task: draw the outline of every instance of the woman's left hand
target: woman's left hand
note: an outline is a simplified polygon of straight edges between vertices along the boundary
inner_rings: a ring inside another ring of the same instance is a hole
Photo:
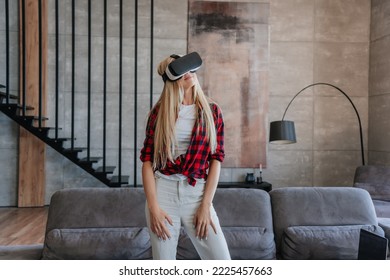
[[[217,234],[215,225],[214,224],[211,218],[210,209],[210,205],[209,205],[202,203],[195,214],[194,218],[193,223],[196,229],[196,236],[200,239],[207,239],[209,226],[211,226],[215,233]]]

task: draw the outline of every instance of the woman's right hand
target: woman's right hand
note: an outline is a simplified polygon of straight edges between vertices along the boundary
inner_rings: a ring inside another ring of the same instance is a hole
[[[169,215],[163,210],[159,207],[157,207],[153,209],[149,209],[150,217],[150,227],[153,233],[157,235],[158,238],[163,240],[170,239],[171,237],[170,232],[167,227],[167,222],[172,226],[173,226],[173,222]]]
[[[158,203],[153,169],[151,161],[145,161],[142,166],[142,175],[144,188],[148,205],[150,217],[150,228],[153,233],[157,235],[157,237],[163,240],[169,239],[171,236],[169,231],[167,227],[167,223],[173,226],[173,222],[169,215],[162,209],[160,207]]]

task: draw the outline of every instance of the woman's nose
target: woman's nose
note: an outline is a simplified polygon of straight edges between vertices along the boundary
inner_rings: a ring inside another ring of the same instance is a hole
[[[184,74],[184,78],[186,78],[192,76],[192,73],[190,72],[188,72]]]

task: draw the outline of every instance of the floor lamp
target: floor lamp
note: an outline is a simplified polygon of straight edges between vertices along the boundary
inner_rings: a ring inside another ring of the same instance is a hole
[[[332,87],[336,89],[346,97],[352,106],[357,116],[359,127],[360,138],[361,150],[362,164],[365,165],[364,153],[363,136],[362,127],[360,117],[358,112],[354,104],[349,96],[342,90],[338,87],[328,83],[319,82],[315,83],[309,85],[305,87],[296,94],[289,103],[286,108],[281,121],[274,121],[270,123],[270,129],[269,142],[275,144],[285,144],[296,143],[296,138],[294,122],[293,121],[283,120],[289,107],[296,97],[301,93],[308,88],[319,85],[323,85]]]

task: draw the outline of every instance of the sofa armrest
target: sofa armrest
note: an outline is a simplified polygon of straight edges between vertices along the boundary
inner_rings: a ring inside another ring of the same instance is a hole
[[[387,259],[390,260],[390,218],[378,218],[378,223],[379,225],[383,230],[385,234],[385,236],[389,241],[388,246],[388,250]]]
[[[20,245],[4,246],[0,246],[0,260],[37,260],[41,259],[43,247],[43,244],[34,244],[32,245]]]
[[[379,225],[383,230],[385,234],[385,237],[390,240],[390,218],[378,218],[378,223]],[[390,244],[389,245],[390,247]]]

